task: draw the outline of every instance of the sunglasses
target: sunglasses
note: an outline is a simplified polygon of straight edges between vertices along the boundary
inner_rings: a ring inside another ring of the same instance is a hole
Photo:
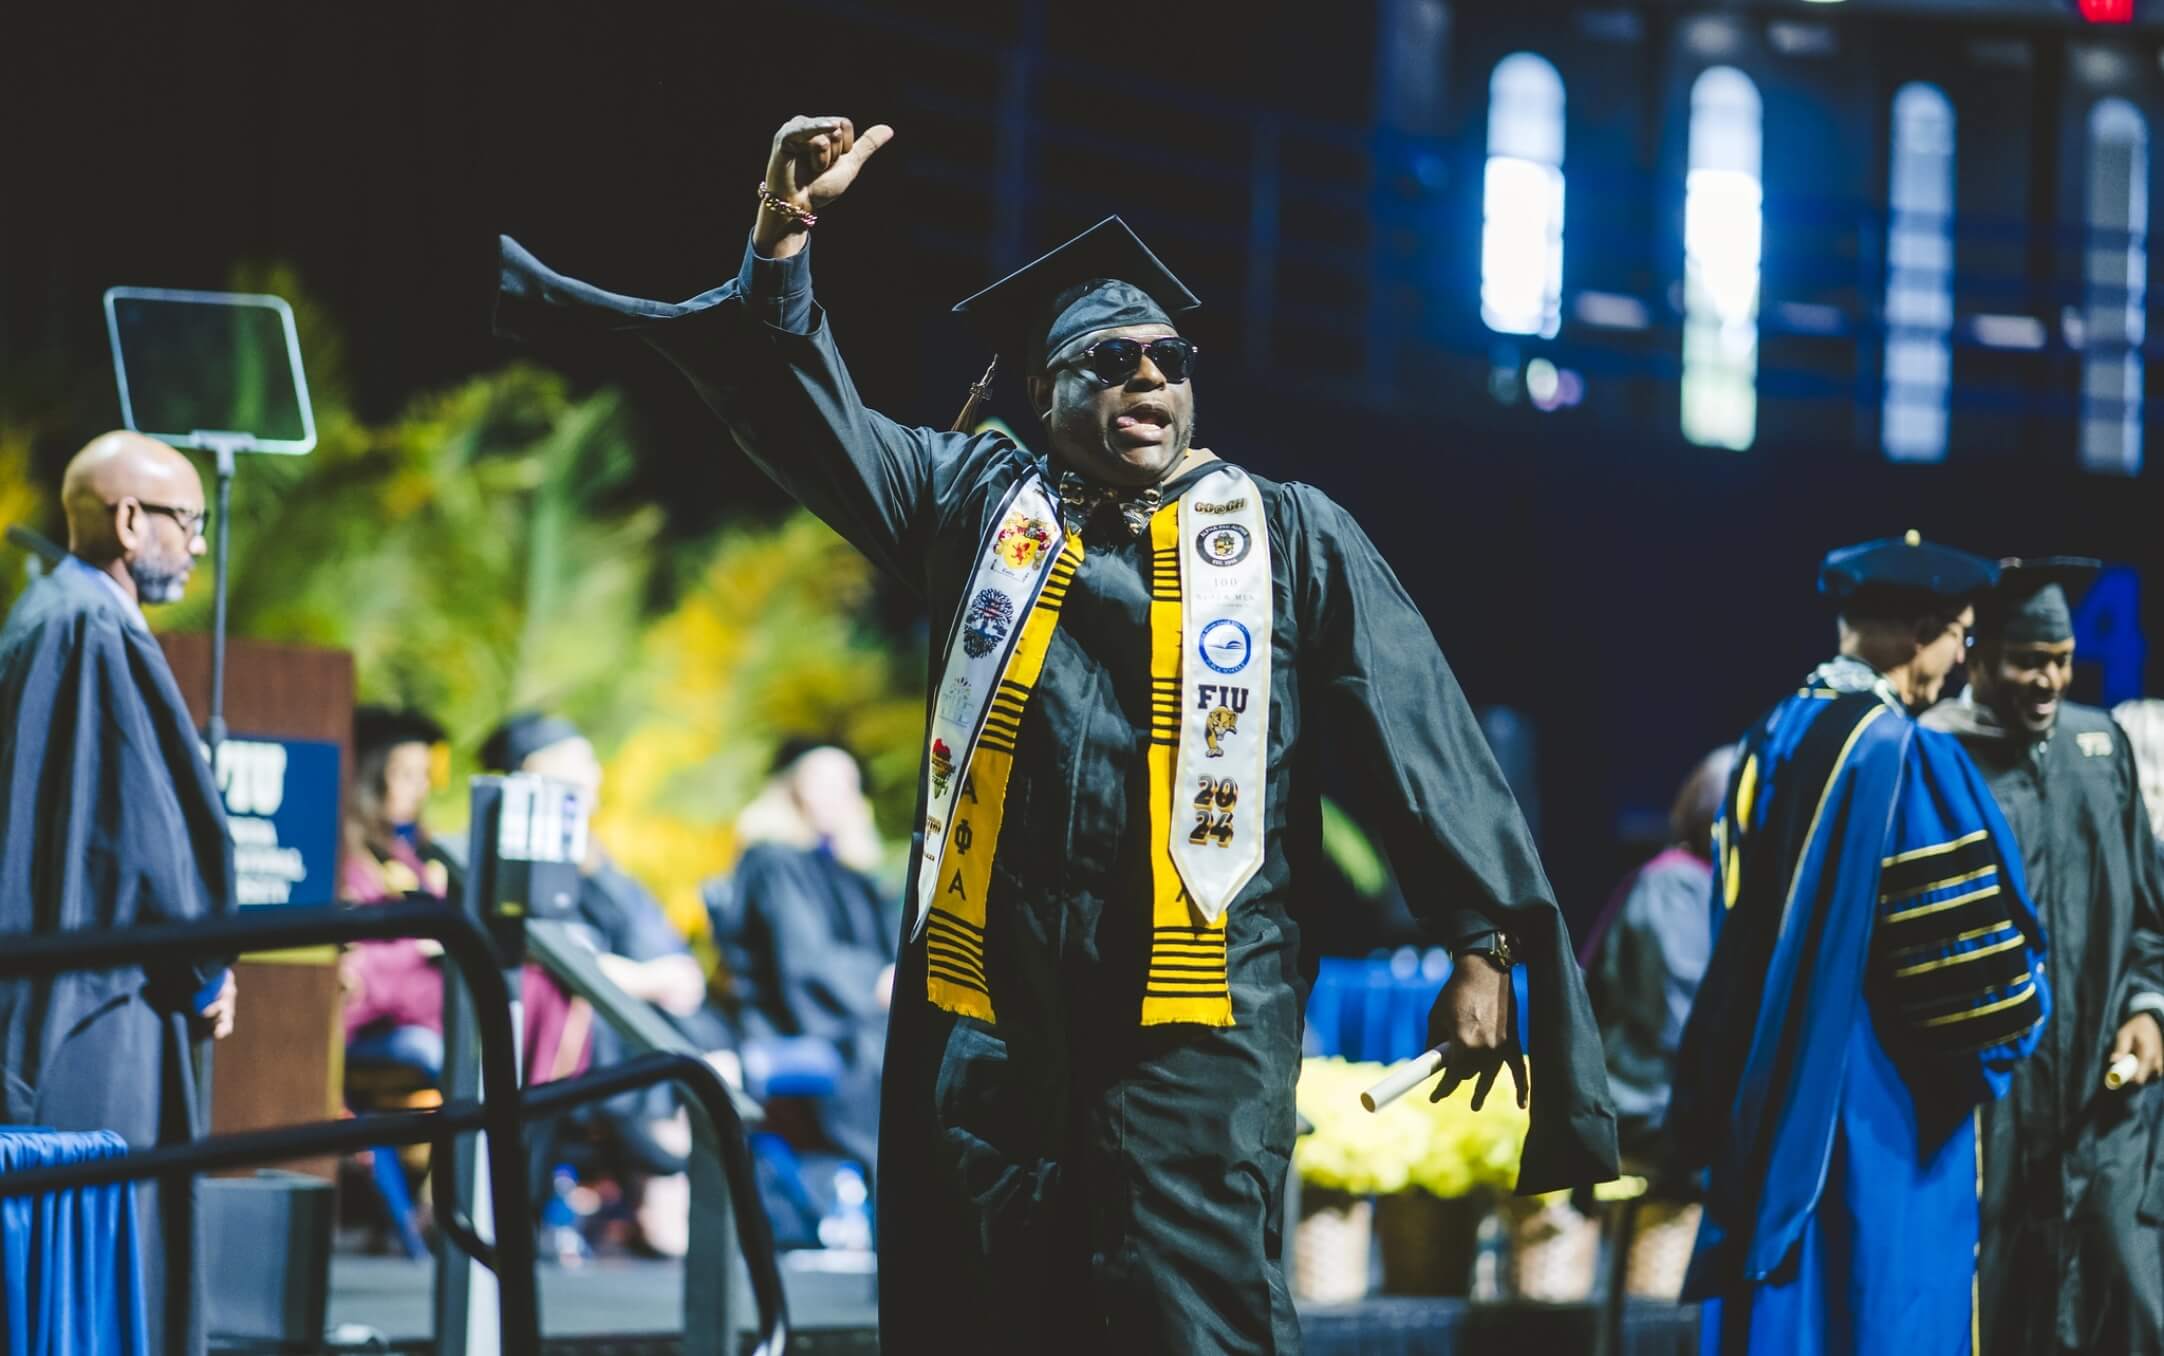
[[[1086,366],[1103,386],[1123,385],[1137,373],[1145,354],[1169,384],[1185,383],[1192,374],[1199,349],[1190,341],[1176,336],[1147,341],[1119,338],[1102,340],[1063,362],[1061,366]]]

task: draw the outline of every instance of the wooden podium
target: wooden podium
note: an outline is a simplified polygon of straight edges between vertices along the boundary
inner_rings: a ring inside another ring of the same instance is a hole
[[[221,758],[220,781],[234,826],[244,908],[334,902],[338,833],[352,762],[353,664],[348,653],[228,638],[224,709],[230,745]],[[336,1117],[342,1106],[343,1032],[336,947],[247,955],[234,967],[238,993],[235,1032],[215,1047],[210,1105],[213,1132],[237,1131]],[[211,639],[206,633],[176,633],[158,637],[198,728],[207,722]],[[288,1165],[327,1178],[335,1175],[335,1159],[325,1158]]]

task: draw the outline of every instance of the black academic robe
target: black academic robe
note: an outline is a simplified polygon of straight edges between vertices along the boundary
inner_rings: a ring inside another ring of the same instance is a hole
[[[0,931],[38,933],[184,922],[227,914],[235,907],[231,838],[210,769],[164,655],[138,614],[87,568],[72,560],[32,585],[18,600],[0,636]],[[223,978],[218,965],[162,962],[97,973],[71,972],[33,981],[0,981],[0,1066],[6,1122],[75,1130],[111,1129],[138,1149],[190,1139],[199,1125],[189,1020]],[[141,1185],[143,1254],[154,1351],[195,1352],[203,1348],[201,1288],[192,1182]]]
[[[2164,1268],[2159,1231],[2164,1225],[2164,1176],[2152,1172],[2158,1088],[2108,1092],[2101,1083],[2117,1030],[2143,1001],[2164,1002],[2164,880],[2125,733],[2101,709],[2065,703],[2048,741],[2009,733],[1971,703],[1957,699],[1933,708],[1924,723],[1955,733],[1983,773],[2019,841],[2030,889],[2050,940],[2055,1010],[2038,1051],[2016,1071],[2009,1096],[1983,1109],[1983,1247],[1980,1259],[1983,1351],[1989,1356],[2106,1351],[2141,1356],[2164,1352]]]
[[[896,943],[875,883],[822,850],[765,841],[743,852],[728,887],[735,926],[722,946],[745,1038],[809,1035],[832,1042],[843,1063],[839,1087],[820,1107],[820,1127],[837,1148],[871,1167],[877,1156],[879,1087],[889,1008],[880,1000],[880,976],[895,959]]]
[[[1328,739],[1388,788],[1385,840],[1415,908],[1442,942],[1508,927],[1528,961],[1535,1093],[1520,1189],[1549,1189],[1612,1176],[1615,1132],[1597,1034],[1559,912],[1522,816],[1426,624],[1365,534],[1319,490],[1255,479],[1268,523],[1274,595],[1265,859],[1227,914],[1233,1028],[1138,1025],[1151,915],[1146,803],[1149,694],[1147,544],[1104,513],[1084,530],[1085,551],[1022,726],[988,902],[987,963],[998,1026],[955,1017],[928,1004],[922,940],[901,947],[884,1077],[879,1206],[882,1341],[892,1350],[1297,1351],[1299,1330],[1279,1263],[1307,973],[1300,914],[1330,904],[1302,893],[1320,875],[1319,756]],[[1040,463],[998,433],[947,433],[897,424],[863,405],[810,290],[809,250],[781,262],[746,254],[738,280],[677,306],[615,296],[553,273],[506,239],[498,328],[528,336],[565,323],[637,331],[679,366],[748,454],[788,491],[924,601],[939,626],[954,614],[1004,494]]]

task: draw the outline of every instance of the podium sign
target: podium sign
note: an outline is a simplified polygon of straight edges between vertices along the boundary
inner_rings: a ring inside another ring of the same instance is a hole
[[[341,775],[341,745],[330,741],[237,734],[218,746],[215,771],[235,846],[237,901],[244,906],[322,906],[335,902]]]

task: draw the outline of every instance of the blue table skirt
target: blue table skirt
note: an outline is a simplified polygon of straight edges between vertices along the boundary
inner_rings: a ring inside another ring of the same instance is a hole
[[[123,1183],[0,1200],[0,1348],[14,1356],[149,1356],[133,1184]],[[30,1127],[0,1127],[0,1173],[125,1155],[126,1143],[112,1131],[66,1132]]]

